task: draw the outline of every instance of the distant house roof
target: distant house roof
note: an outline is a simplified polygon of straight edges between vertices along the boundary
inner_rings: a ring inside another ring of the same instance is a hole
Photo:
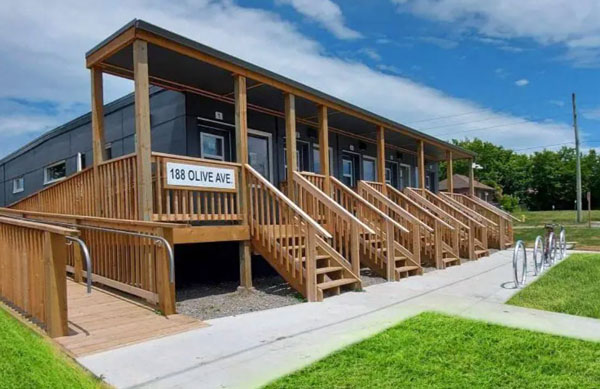
[[[464,189],[469,188],[469,177],[463,175],[457,174],[453,174],[454,188],[457,189]],[[488,190],[495,190],[495,189],[476,180],[474,182],[474,187],[479,189]],[[443,191],[447,190],[447,179],[445,179],[439,182],[439,190]]]

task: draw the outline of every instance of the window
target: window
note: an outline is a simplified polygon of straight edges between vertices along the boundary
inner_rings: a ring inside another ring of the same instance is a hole
[[[44,169],[44,185],[49,184],[60,180],[66,177],[66,161],[61,161],[49,166]]]
[[[343,158],[342,161],[342,175],[344,183],[349,186],[352,187],[354,186],[354,172],[353,161],[350,159]]]
[[[78,153],[77,156],[77,170],[78,172],[84,170],[86,167],[86,155],[83,153]]]
[[[385,178],[386,184],[392,184],[392,172],[391,168],[387,167],[386,166],[385,173]]]
[[[314,173],[321,174],[320,157],[320,149],[318,144],[313,144],[313,168]],[[334,175],[334,173],[333,169],[335,165],[334,163],[333,148],[329,146],[329,157],[330,175]]]
[[[13,181],[13,194],[19,193],[24,191],[24,178],[22,177],[18,177],[20,178],[15,178]]]
[[[201,157],[209,159],[219,160],[224,161],[224,138],[221,136],[201,132]]]
[[[367,181],[376,181],[377,177],[376,176],[376,160],[373,158],[364,156],[363,159],[363,179]]]
[[[106,160],[108,160],[112,159],[112,144],[108,143],[110,144],[106,144],[105,149],[105,156]]]

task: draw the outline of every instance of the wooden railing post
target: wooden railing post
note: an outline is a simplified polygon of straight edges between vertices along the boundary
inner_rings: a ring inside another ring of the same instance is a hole
[[[506,242],[505,229],[505,225],[506,221],[503,217],[499,217],[499,227],[498,225],[499,233],[499,249],[501,250],[505,249]]]
[[[67,306],[66,275],[66,240],[64,236],[48,232],[44,232],[44,252],[45,284],[46,288],[45,293],[45,320],[49,337],[58,337],[68,335]]]
[[[413,250],[414,260],[418,262],[419,265],[421,265],[421,239],[420,226],[417,219],[416,219],[412,222],[412,226]]]
[[[387,281],[395,281],[395,260],[394,237],[394,227],[392,223],[388,220],[386,223],[386,236],[385,241],[387,264]]]
[[[306,231],[306,243],[305,252],[306,262],[305,266],[306,282],[305,286],[306,288],[306,295],[307,301],[312,302],[318,301],[317,300],[316,266],[316,232],[313,226],[308,225]]]
[[[156,271],[157,289],[160,311],[165,315],[176,314],[175,293],[175,283],[170,283],[170,259],[166,247],[160,247],[160,254],[156,259]],[[156,229],[157,235],[164,237],[170,244],[173,250],[175,249],[173,242],[173,230],[169,228]]]
[[[438,220],[435,220],[434,225],[434,244],[436,267],[439,269],[444,267],[443,259],[442,240],[442,235],[441,226]]]
[[[468,243],[469,259],[476,259],[475,252],[474,238],[475,238],[474,224],[472,219],[469,219],[468,222],[469,231],[468,232]]]
[[[360,275],[360,238],[359,234],[360,234],[358,223],[353,220],[351,224],[351,242],[350,240],[351,248],[351,264],[352,272],[356,275]]]

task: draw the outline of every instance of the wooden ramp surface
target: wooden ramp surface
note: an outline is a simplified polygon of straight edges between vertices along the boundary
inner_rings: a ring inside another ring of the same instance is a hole
[[[76,357],[87,355],[181,332],[206,326],[202,321],[186,316],[177,314],[166,317],[157,314],[153,309],[113,293],[94,288],[91,294],[86,294],[86,286],[67,280],[68,302],[69,335],[55,339],[59,344]]]

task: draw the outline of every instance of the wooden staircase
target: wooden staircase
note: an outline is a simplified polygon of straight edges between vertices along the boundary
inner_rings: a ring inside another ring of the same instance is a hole
[[[358,187],[359,194],[375,207],[382,210],[394,220],[413,223],[413,230],[417,232],[420,249],[420,257],[423,262],[440,270],[450,266],[460,265],[460,259],[458,255],[458,236],[454,228],[425,209],[388,184],[386,188],[387,196],[382,193],[384,186],[380,183],[360,181]]]
[[[426,189],[405,188],[405,193],[410,197],[441,217],[459,227],[460,233],[460,256],[474,260],[478,259],[489,254],[487,239],[487,227],[473,217],[467,214],[446,200]]]
[[[512,246],[514,242],[512,223],[513,220],[518,220],[508,213],[474,196],[462,194],[441,192],[441,195],[452,200],[473,211],[494,223],[489,225],[488,230],[488,239],[489,247],[500,249],[505,249]]]
[[[340,293],[344,289],[356,290],[362,288],[358,272],[353,271],[352,265],[334,246],[334,236],[264,178],[249,165],[245,165],[248,188],[248,215],[252,248],[258,253],[293,287],[309,301],[322,301],[324,297]]]
[[[355,235],[359,242],[360,254],[360,262],[388,281],[399,280],[408,276],[422,274],[418,234],[412,234],[412,224],[404,225],[394,220],[368,202],[348,187],[334,177],[329,177],[330,197],[340,207],[369,228],[369,232],[364,228]],[[301,175],[324,194],[325,176],[306,172]]]

